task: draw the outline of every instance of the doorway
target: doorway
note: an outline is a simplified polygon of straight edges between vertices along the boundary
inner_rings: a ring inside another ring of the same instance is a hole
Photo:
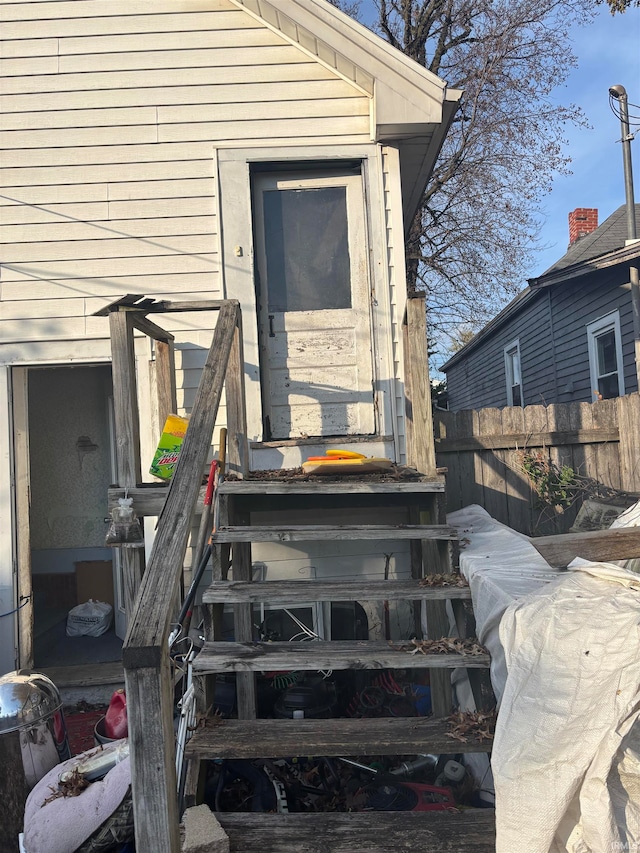
[[[105,547],[108,487],[114,480],[112,416],[110,402],[112,395],[111,366],[106,364],[20,368],[22,382],[13,385],[23,387],[29,500],[28,525],[28,554],[21,554],[22,578],[25,559],[29,561],[33,606],[33,666],[40,667],[97,663],[119,660],[126,624],[121,598],[115,549]],[[114,616],[110,629],[99,637],[66,637],[66,620],[69,609],[90,599],[105,601],[113,606]]]
[[[373,380],[371,301],[363,177],[352,170],[326,170],[289,172],[256,172],[253,177],[253,199],[256,247],[258,320],[265,439],[276,439],[373,434],[375,430]]]

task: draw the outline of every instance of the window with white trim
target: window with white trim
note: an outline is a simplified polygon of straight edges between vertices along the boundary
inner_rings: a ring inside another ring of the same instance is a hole
[[[519,340],[517,339],[504,348],[507,401],[507,406],[523,406],[522,385],[520,351]]]
[[[593,400],[614,398],[625,394],[624,383],[622,349],[619,312],[617,310],[587,325],[588,344],[591,386]]]

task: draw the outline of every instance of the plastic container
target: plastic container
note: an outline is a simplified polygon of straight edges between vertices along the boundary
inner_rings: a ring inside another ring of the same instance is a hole
[[[167,418],[164,427],[153,461],[149,470],[151,474],[162,479],[170,479],[177,464],[189,420],[171,413]]]
[[[104,718],[104,730],[105,736],[111,739],[120,739],[128,736],[127,707],[125,690],[121,688],[114,692],[111,698],[110,703]]]

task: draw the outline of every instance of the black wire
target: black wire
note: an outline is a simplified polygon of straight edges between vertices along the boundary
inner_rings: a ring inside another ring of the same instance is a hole
[[[0,614],[0,618],[4,618],[17,612],[22,608],[28,604],[32,596],[27,596],[23,602],[23,603],[19,605],[15,608],[5,613]]]

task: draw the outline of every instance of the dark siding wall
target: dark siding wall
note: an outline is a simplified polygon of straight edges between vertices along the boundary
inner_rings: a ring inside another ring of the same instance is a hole
[[[503,349],[514,340],[519,338],[522,367],[524,405],[558,402],[587,402],[592,400],[586,325],[618,309],[620,316],[626,394],[638,390],[634,361],[633,322],[629,289],[622,286],[628,274],[618,267],[590,274],[572,282],[544,289],[515,316],[511,318],[447,372],[449,404],[451,410],[507,406]]]
[[[616,310],[620,311],[620,318],[626,393],[637,390],[635,374],[633,343],[633,322],[631,308],[630,291],[620,286],[625,276],[619,269],[614,268],[586,276],[576,281],[552,288],[553,324],[555,339],[556,367],[558,378],[558,395],[554,402],[587,402],[592,400],[592,392],[589,369],[587,329],[588,324]]]
[[[493,335],[469,352],[468,356],[450,368],[447,374],[449,405],[450,410],[472,409],[491,406],[502,407],[507,406],[504,348],[517,338],[520,345],[524,405],[549,401],[555,392],[555,380],[550,331],[548,294],[542,292],[525,305],[519,314],[504,323]]]

